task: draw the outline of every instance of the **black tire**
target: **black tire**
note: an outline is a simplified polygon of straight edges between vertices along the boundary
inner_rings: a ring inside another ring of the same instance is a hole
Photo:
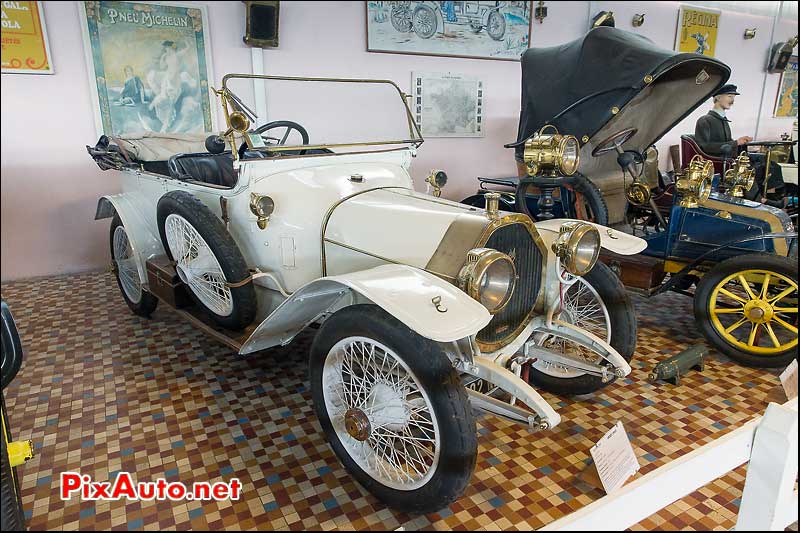
[[[200,235],[208,245],[221,268],[226,280],[230,283],[238,283],[250,275],[246,262],[235,242],[223,224],[205,204],[188,192],[182,191],[170,191],[159,200],[157,208],[157,221],[163,245],[170,259],[174,260],[166,236],[165,225],[168,216],[172,214],[178,215],[187,221]],[[230,288],[232,305],[232,311],[226,316],[221,315],[210,309],[197,296],[190,285],[189,292],[197,304],[205,309],[208,313],[220,326],[232,330],[241,330],[248,326],[255,318],[257,307],[256,293],[252,283],[248,283],[243,286]]]
[[[20,494],[18,473],[16,467],[11,468],[8,455],[7,444],[12,439],[7,420],[4,398],[0,398],[0,408],[2,412],[2,428],[3,432],[0,453],[0,494],[2,498],[1,507],[2,531],[26,531],[22,499]]]
[[[419,6],[414,10],[412,27],[414,32],[420,37],[424,39],[430,39],[436,32],[438,24],[437,18],[434,9],[424,4]]]
[[[402,33],[407,33],[412,31],[412,15],[410,2],[398,2],[392,7],[390,17],[391,23],[395,30]]]
[[[630,363],[634,354],[637,342],[637,321],[634,307],[621,281],[607,265],[598,261],[590,272],[583,278],[595,289],[607,308],[611,329],[611,346]],[[570,395],[578,395],[592,393],[614,382],[616,377],[603,384],[601,377],[586,374],[570,378],[557,378],[531,367],[528,381],[533,385],[555,394]]]
[[[698,283],[694,298],[694,314],[698,327],[708,342],[715,348],[742,365],[763,368],[786,367],[792,360],[797,358],[797,333],[794,334],[794,345],[785,350],[768,354],[759,354],[753,351],[746,351],[727,341],[713,324],[710,308],[714,289],[730,275],[747,270],[762,270],[781,275],[793,280],[796,289],[798,276],[798,263],[782,256],[763,254],[747,254],[724,260],[713,267]],[[783,315],[784,321],[797,328],[797,313],[787,313]],[[797,291],[795,290],[793,299],[788,295],[793,307],[797,308]],[[723,327],[728,324],[720,323]]]
[[[583,175],[577,173],[572,176],[563,178],[563,186],[566,186],[574,197],[569,217],[593,222],[607,226],[609,218],[608,208],[600,190],[596,185]],[[516,193],[516,210],[529,216],[536,222],[537,218],[532,215],[525,200],[528,194],[532,194],[540,188],[532,183],[518,185]]]
[[[135,301],[130,298],[123,286],[120,276],[119,267],[114,263],[114,274],[121,294],[125,302],[134,314],[142,317],[149,318],[155,310],[158,304],[158,299],[142,287],[140,288],[141,294],[139,300]],[[115,263],[114,248],[114,240],[115,232],[118,227],[125,228],[118,214],[114,214],[110,228],[110,249],[112,259]]]
[[[332,448],[350,474],[362,485],[379,499],[393,508],[410,513],[427,513],[442,509],[462,495],[470,479],[476,463],[477,453],[476,423],[471,411],[467,395],[458,375],[439,345],[419,335],[375,305],[355,305],[338,311],[322,324],[313,342],[310,358],[310,381],[315,408],[322,427]],[[439,426],[440,446],[439,463],[432,477],[422,486],[413,490],[394,489],[378,481],[360,467],[347,452],[334,428],[326,408],[323,392],[323,366],[330,351],[340,340],[355,336],[366,337],[379,342],[397,354],[415,375],[422,389],[427,393]]]
[[[493,10],[488,16],[486,29],[488,34],[493,40],[500,41],[504,37],[506,30],[506,23],[504,15],[497,10]]]

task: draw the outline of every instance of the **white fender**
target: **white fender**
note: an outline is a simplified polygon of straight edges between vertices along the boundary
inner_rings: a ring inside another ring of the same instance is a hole
[[[641,252],[648,246],[645,240],[596,223],[578,220],[577,222],[581,222],[593,225],[598,229],[601,239],[601,246],[615,253],[623,255],[634,255]],[[539,230],[540,234],[548,247],[556,240],[561,226],[564,222],[577,221],[573,219],[552,219],[546,221],[536,222],[535,227]]]
[[[452,342],[475,334],[489,323],[492,317],[485,307],[452,284],[424,271],[410,266],[390,264],[356,272],[318,279],[303,286],[278,306],[254,331],[241,347],[239,354],[245,354],[281,344],[286,344],[306,326],[325,315],[352,304],[371,302],[379,306],[415,332],[436,342]]]
[[[98,201],[95,220],[111,218],[116,210],[125,228],[128,238],[137,260],[137,266],[141,283],[147,287],[148,281],[145,264],[148,258],[154,255],[164,254],[164,250],[158,232],[154,233],[146,222],[146,218],[134,207],[134,203],[129,197],[130,193],[123,193],[119,194],[103,196]]]

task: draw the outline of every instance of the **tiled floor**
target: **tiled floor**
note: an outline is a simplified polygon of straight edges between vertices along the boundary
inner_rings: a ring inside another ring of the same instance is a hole
[[[588,449],[619,419],[625,424],[642,467],[639,476],[722,435],[753,416],[762,414],[768,401],[785,402],[776,372],[744,368],[713,352],[703,373],[691,372],[679,386],[646,383],[647,373],[657,361],[699,341],[688,298],[667,294],[650,301],[639,300],[639,345],[631,376],[592,396],[572,400],[544,394],[564,418],[562,424],[550,432],[534,434],[487,414],[479,420],[479,456],[476,470],[464,497],[436,514],[414,517],[388,510],[347,475],[324,439],[313,411],[306,376],[306,354],[313,335],[305,334],[288,347],[241,358],[183,322],[169,310],[160,307],[150,321],[133,316],[122,301],[111,273],[97,273],[2,284],[2,297],[8,301],[23,337],[27,357],[19,376],[4,393],[16,439],[34,439],[38,456],[21,468],[23,500],[30,529],[392,529],[528,529],[540,527],[604,495],[591,481]],[[164,478],[186,482],[239,478],[245,486],[240,502],[96,502],[59,499],[59,472],[78,471],[102,482],[122,471],[134,472],[137,480]],[[734,526],[745,473],[741,468],[640,523],[636,529],[729,529]]]

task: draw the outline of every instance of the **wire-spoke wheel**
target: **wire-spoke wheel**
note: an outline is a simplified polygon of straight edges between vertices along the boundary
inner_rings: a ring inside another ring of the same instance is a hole
[[[427,39],[431,37],[436,33],[437,27],[437,18],[434,10],[429,6],[422,4],[417,7],[413,14],[413,20],[412,27],[415,33],[420,37],[424,39]]]
[[[772,367],[786,366],[796,355],[798,342],[798,295],[797,266],[786,258],[766,255],[747,255],[726,260],[718,265],[702,278],[695,296],[695,315],[708,340],[723,352],[740,362],[751,366]]]
[[[621,282],[606,264],[598,262],[593,269],[564,292],[560,320],[586,330],[610,344],[629,362],[632,357],[636,343],[636,320],[633,307]],[[530,379],[533,384],[552,392],[563,394],[587,394],[605,386],[614,379],[604,383],[601,377],[588,375],[584,372],[540,359],[531,365]],[[556,335],[548,335],[537,338],[541,346],[576,359],[591,363],[599,364],[604,361],[596,352]]]
[[[497,10],[495,10],[489,14],[487,22],[487,32],[493,40],[501,41],[506,31],[506,23],[504,15]]]
[[[179,278],[190,288],[201,302],[210,310],[216,314],[223,317],[229,316],[233,310],[232,294],[219,262],[204,239],[192,225],[180,215],[171,214],[166,217],[165,231],[169,248],[174,261]]]
[[[110,245],[114,272],[124,300],[131,310],[139,316],[149,317],[155,309],[158,302],[157,298],[143,289],[139,273],[136,254],[132,246],[125,227],[117,214],[112,221],[110,232]]]
[[[241,330],[251,323],[255,317],[257,305],[255,291],[251,282],[240,286],[232,287],[246,279],[250,274],[245,261],[237,245],[222,223],[206,205],[186,191],[170,191],[159,200],[157,214],[162,242],[169,258],[173,261],[180,280],[188,287],[193,298],[220,326],[234,330]]]
[[[329,352],[323,371],[323,391],[325,406],[337,435],[350,456],[369,475],[386,486],[399,490],[414,490],[424,485],[436,472],[441,449],[441,440],[437,431],[438,425],[430,400],[414,374],[394,352],[379,342],[365,337],[348,337],[338,342]]]
[[[466,394],[457,374],[439,345],[418,335],[378,307],[371,305],[356,305],[338,311],[323,323],[315,339],[310,358],[311,387],[316,411],[330,443],[342,463],[359,482],[390,506],[409,512],[424,513],[441,509],[461,495],[471,475],[477,455],[476,429]]]

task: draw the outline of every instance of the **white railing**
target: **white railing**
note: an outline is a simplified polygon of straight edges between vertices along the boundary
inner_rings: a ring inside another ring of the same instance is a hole
[[[781,530],[798,519],[798,492],[794,488],[798,470],[798,426],[797,397],[782,405],[771,403],[763,416],[750,422],[704,446],[666,464],[587,506],[548,525],[543,530],[570,530],[575,531],[624,530],[745,463],[749,462],[736,530]]]

